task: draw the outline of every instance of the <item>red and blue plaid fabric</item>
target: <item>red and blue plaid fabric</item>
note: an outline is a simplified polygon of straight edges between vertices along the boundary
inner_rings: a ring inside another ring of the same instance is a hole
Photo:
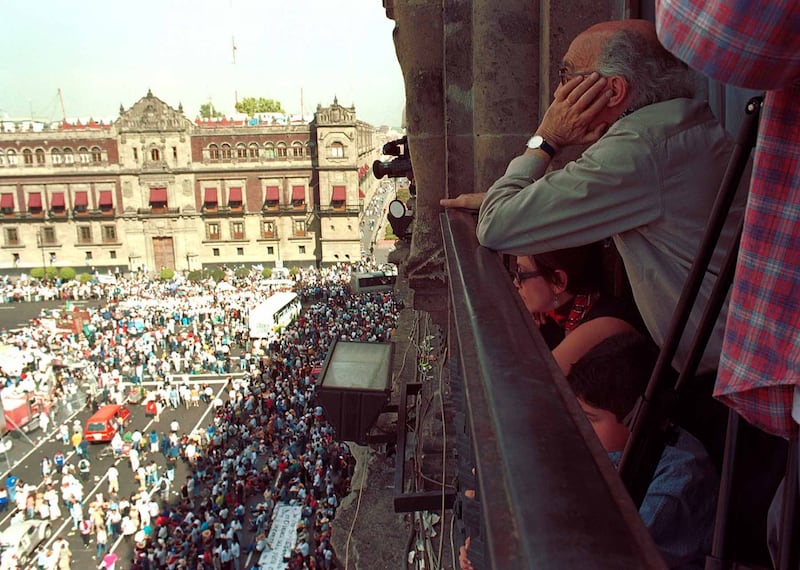
[[[793,0],[710,1],[706,0],[656,0],[656,24],[660,40],[671,52],[694,68],[716,80],[733,85],[768,90],[762,112],[743,236],[732,292],[715,396],[736,410],[743,418],[765,431],[786,437],[798,434],[798,425],[790,418],[795,386],[800,384],[800,2]]]

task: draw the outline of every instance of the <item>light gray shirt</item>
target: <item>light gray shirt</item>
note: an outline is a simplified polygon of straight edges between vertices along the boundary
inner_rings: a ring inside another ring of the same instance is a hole
[[[732,142],[703,101],[679,98],[647,106],[615,122],[602,138],[562,169],[545,174],[547,163],[535,156],[523,155],[512,160],[503,176],[489,190],[479,212],[477,235],[482,246],[516,255],[527,255],[582,245],[612,237],[626,267],[635,300],[650,334],[659,345],[663,343],[676,305],[705,230],[705,226],[732,149]],[[675,360],[676,367],[683,364],[724,255],[732,239],[744,205],[744,192],[740,192],[708,271]],[[717,369],[726,315],[724,308],[700,366],[701,372]]]

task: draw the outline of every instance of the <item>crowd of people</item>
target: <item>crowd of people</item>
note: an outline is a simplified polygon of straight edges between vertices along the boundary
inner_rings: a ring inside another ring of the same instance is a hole
[[[79,384],[96,386],[87,404],[121,400],[125,387],[144,381],[159,383],[149,391],[163,408],[198,405],[201,399],[214,407],[214,419],[207,429],[187,434],[173,421],[169,430],[126,433],[126,460],[107,469],[108,490],[85,498],[79,424],[57,428],[66,449],[75,448],[77,463],[42,459],[42,485],[32,485],[16,480],[7,481],[9,505],[17,506],[16,519],[70,517],[85,544],[93,547],[98,563],[108,565],[108,547],[120,535],[133,547],[132,568],[151,569],[240,568],[250,552],[255,559],[271,548],[268,539],[274,508],[281,504],[297,505],[302,511],[290,568],[332,568],[334,556],[330,542],[331,524],[340,500],[347,492],[354,462],[346,445],[339,442],[314,397],[315,373],[334,340],[388,341],[394,329],[399,308],[390,293],[352,294],[348,284],[351,270],[367,270],[372,266],[339,266],[328,269],[301,269],[293,278],[303,305],[302,314],[268,345],[252,343],[247,334],[248,309],[271,293],[256,278],[238,279],[229,274],[225,288],[212,281],[198,283],[154,281],[140,275],[117,282],[112,303],[88,312],[88,327],[72,333],[41,326],[41,319],[29,327],[0,333],[0,342],[23,349],[37,348],[25,369],[39,369],[40,359],[84,363],[79,367],[63,366],[55,376],[52,389],[55,394]],[[228,381],[219,397],[188,379],[193,371],[215,372]],[[59,553],[53,548],[38,553],[41,568],[57,568]],[[139,482],[137,491],[129,496],[119,496],[119,477],[129,477]],[[185,461],[192,469],[186,481],[174,481],[176,462]],[[11,387],[25,380],[20,375],[4,370],[5,382]],[[111,443],[114,452],[121,454],[123,445]]]

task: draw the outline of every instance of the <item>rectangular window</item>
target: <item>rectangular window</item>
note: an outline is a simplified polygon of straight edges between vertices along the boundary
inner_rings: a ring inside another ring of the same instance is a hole
[[[51,196],[50,201],[51,211],[55,214],[61,214],[65,213],[65,199],[64,192],[54,192]]]
[[[162,210],[167,208],[168,202],[167,187],[152,187],[150,190],[149,205],[155,210]]]
[[[117,259],[117,254],[116,250],[110,250],[109,253],[110,259]]]
[[[218,248],[213,248],[212,251],[212,256],[217,257],[221,256],[220,255],[220,249]]]
[[[102,211],[107,213],[113,211],[113,194],[111,190],[101,190],[99,193],[98,208]]]
[[[19,239],[18,232],[17,228],[5,228],[5,246],[15,246],[19,245]]]
[[[302,158],[304,154],[302,146],[293,146],[292,149],[294,158]]]
[[[206,211],[216,211],[218,204],[218,196],[216,187],[206,187],[204,190],[204,203],[203,205]]]
[[[247,157],[247,149],[246,147],[242,145],[243,146],[237,146],[237,158],[242,159],[246,159]]]
[[[284,146],[280,146],[276,147],[276,154],[278,158],[286,158],[287,156],[287,148]]]
[[[13,214],[15,208],[14,193],[3,193],[0,197],[0,211],[4,214]]]
[[[116,227],[112,225],[105,225],[102,227],[103,243],[116,243],[117,239]]]
[[[242,191],[242,187],[231,187],[229,190],[228,202],[228,206],[233,209],[241,209],[243,204]]]
[[[92,151],[92,162],[97,163],[103,162],[102,161],[102,151],[98,148],[93,148]]]
[[[85,260],[87,261],[91,261],[93,258],[93,253],[89,251],[87,251],[85,255]]]
[[[178,158],[178,154],[177,147],[173,146],[172,148],[173,158],[175,160],[179,159]]]
[[[266,221],[262,222],[262,237],[267,238],[275,238],[275,225],[274,221],[270,221]]]
[[[305,186],[296,185],[292,187],[292,206],[296,209],[304,209],[305,205]]]
[[[76,212],[86,212],[88,209],[88,191],[76,191],[74,195],[73,205]]]
[[[265,201],[264,205],[265,209],[274,210],[279,209],[279,200],[280,192],[278,186],[267,186],[266,189]]]
[[[244,248],[242,247],[237,247],[237,256],[244,256]]]
[[[133,150],[133,157],[135,161],[138,161],[138,149],[134,147],[132,150]]]
[[[230,229],[231,231],[231,239],[240,240],[244,239],[244,223],[241,221],[235,221],[231,223]]]
[[[295,220],[293,223],[294,235],[298,237],[302,237],[306,235],[306,225],[304,220]]]
[[[78,229],[78,243],[83,244],[88,244],[92,243],[92,235],[91,226],[78,226],[77,231]]]
[[[207,223],[206,226],[206,233],[207,239],[212,241],[216,241],[221,239],[220,232],[220,223]]]
[[[268,246],[267,249],[267,254],[270,255],[274,255],[274,247],[272,246]]]
[[[306,252],[306,248],[304,245],[300,245],[298,248],[299,253],[301,254],[305,254]]]
[[[42,239],[43,243],[48,245],[52,245],[57,243],[56,238],[56,234],[55,227],[51,226],[43,226],[42,229]]]
[[[344,209],[346,205],[346,186],[333,186],[331,198],[331,207],[334,209]]]
[[[28,194],[28,210],[30,214],[35,215],[42,214],[43,210],[42,205],[42,196],[40,192],[32,192]]]

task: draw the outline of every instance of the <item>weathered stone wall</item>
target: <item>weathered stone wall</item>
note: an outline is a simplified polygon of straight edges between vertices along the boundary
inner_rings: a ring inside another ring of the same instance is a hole
[[[449,342],[438,331],[449,331],[447,286],[439,218],[439,199],[484,190],[504,172],[509,160],[523,151],[526,140],[533,134],[556,86],[558,67],[571,40],[582,30],[599,21],[623,17],[626,2],[607,0],[572,0],[558,3],[544,0],[383,0],[388,17],[396,22],[393,37],[405,84],[407,129],[417,190],[412,241],[393,254],[413,291],[413,307],[418,313],[407,313],[405,326],[430,315],[438,355]],[[429,491],[444,476],[445,485],[454,485],[454,466],[445,458],[450,457],[454,427],[450,387],[445,376],[443,386],[437,381],[424,382],[421,398],[439,412],[428,414],[418,429],[417,460]],[[371,512],[369,525],[362,525],[351,535],[349,548],[358,550],[358,568],[403,568],[408,546],[398,541],[394,549],[376,545],[375,536],[408,536],[413,517],[387,513],[380,523]],[[446,534],[440,568],[451,568],[455,553],[449,551],[449,521],[446,517],[436,530]],[[366,482],[386,481],[374,459]],[[402,354],[412,340],[395,337],[395,354]],[[389,504],[372,497],[375,511]],[[406,372],[397,382],[411,381],[414,377]],[[352,521],[352,512],[342,512],[344,520]],[[453,537],[457,548],[461,538]],[[398,490],[387,489],[387,496]]]

